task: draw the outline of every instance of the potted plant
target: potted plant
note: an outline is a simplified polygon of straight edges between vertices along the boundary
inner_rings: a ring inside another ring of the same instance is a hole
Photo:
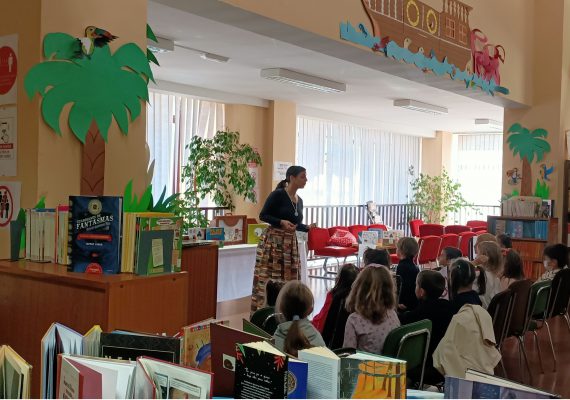
[[[248,163],[255,163],[261,166],[261,158],[258,152],[249,145],[239,143],[239,132],[225,130],[217,132],[210,140],[195,135],[186,147],[189,151],[189,156],[186,164],[182,168],[182,178],[186,188],[178,202],[178,214],[184,218],[184,228],[195,227],[206,227],[209,221],[199,208],[200,201],[209,196],[219,207],[228,207],[232,212],[235,208],[233,195],[237,195],[254,202],[256,201],[254,189],[255,181],[249,172]]]
[[[412,197],[410,203],[419,206],[421,217],[426,223],[442,223],[446,221],[449,213],[458,211],[463,207],[473,206],[465,200],[460,192],[461,184],[452,180],[444,167],[441,175],[433,176],[421,173],[416,178],[413,169],[409,170],[411,176],[415,178],[411,181]]]

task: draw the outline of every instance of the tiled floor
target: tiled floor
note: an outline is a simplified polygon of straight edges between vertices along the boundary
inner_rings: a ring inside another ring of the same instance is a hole
[[[570,398],[570,356],[570,331],[563,318],[556,318],[551,322],[551,327],[556,355],[558,359],[557,370],[553,372],[553,359],[546,329],[539,330],[540,344],[545,373],[541,373],[538,356],[532,334],[528,334],[525,342],[531,370],[531,381],[530,383],[525,368],[519,368],[517,339],[513,338],[506,339],[503,349],[503,358],[509,379],[531,385],[560,395],[564,398]],[[249,318],[250,297],[219,303],[217,309],[217,317],[229,319],[231,327],[242,328],[242,318]],[[331,287],[333,282],[328,280],[309,278],[308,283],[315,297],[315,314],[321,309],[326,293]],[[502,375],[501,368],[496,368],[496,374]],[[523,370],[525,375],[524,381],[521,374]],[[320,274],[321,269],[314,271]]]

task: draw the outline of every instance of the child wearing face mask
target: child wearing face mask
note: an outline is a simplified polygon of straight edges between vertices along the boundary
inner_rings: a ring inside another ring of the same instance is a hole
[[[568,248],[562,243],[558,244],[546,246],[543,252],[543,262],[546,272],[540,277],[539,281],[546,280],[552,280],[559,271],[563,269],[568,268]]]

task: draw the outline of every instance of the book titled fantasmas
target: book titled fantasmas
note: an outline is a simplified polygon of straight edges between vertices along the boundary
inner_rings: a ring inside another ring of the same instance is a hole
[[[75,272],[94,272],[115,274],[120,272],[121,258],[122,197],[106,196],[91,197],[85,196],[69,196],[69,244],[71,263],[71,269]]]

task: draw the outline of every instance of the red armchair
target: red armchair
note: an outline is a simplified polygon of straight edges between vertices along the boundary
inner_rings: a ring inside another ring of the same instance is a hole
[[[439,254],[438,252],[440,247],[441,241],[441,237],[430,235],[419,238],[419,250],[417,258],[416,264],[423,266],[431,263],[436,262]]]
[[[419,227],[419,235],[420,237],[429,236],[440,236],[444,234],[444,229],[443,225],[439,224],[421,224]]]
[[[444,227],[444,233],[447,234],[458,234],[464,232],[472,231],[471,227],[463,225],[448,225]]]
[[[334,279],[328,276],[333,275],[337,272],[329,271],[327,268],[328,259],[332,257],[337,260],[337,266],[341,266],[337,258],[344,258],[345,260],[349,256],[357,253],[358,249],[354,247],[350,247],[328,246],[327,243],[329,240],[331,235],[329,233],[330,229],[322,228],[313,228],[309,230],[308,237],[308,250],[312,250],[315,256],[320,256],[325,258],[323,266],[323,276],[309,275],[312,277],[324,279]]]
[[[409,225],[411,234],[413,237],[420,237],[419,225],[420,226],[424,224],[423,220],[419,219],[413,219],[409,221]]]

